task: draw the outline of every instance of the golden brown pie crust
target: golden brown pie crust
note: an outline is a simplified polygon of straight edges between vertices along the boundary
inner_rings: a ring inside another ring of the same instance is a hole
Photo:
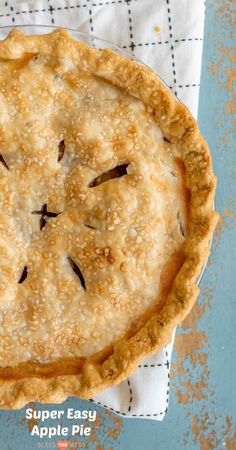
[[[74,40],[63,30],[57,30],[51,34],[39,36],[25,36],[18,30],[13,30],[7,38],[0,43],[0,61],[9,60],[13,69],[23,67],[35,54],[42,53],[54,58],[67,58],[75,61],[82,70],[110,83],[143,103],[151,117],[156,121],[166,139],[176,146],[184,168],[185,188],[192,195],[188,205],[187,237],[179,254],[174,256],[171,264],[162,274],[161,302],[157,308],[150,308],[123,337],[113,344],[90,356],[62,358],[51,362],[39,363],[35,361],[28,361],[17,364],[13,363],[0,369],[0,408],[20,408],[30,401],[61,403],[71,394],[87,399],[94,396],[103,389],[117,384],[133,373],[144,356],[150,355],[164,347],[171,339],[173,330],[187,315],[197,298],[199,291],[196,280],[209,254],[209,242],[217,222],[218,215],[212,209],[216,184],[216,179],[212,171],[210,154],[206,143],[200,133],[197,125],[187,108],[173,97],[154,73],[150,70],[109,50],[96,50]]]

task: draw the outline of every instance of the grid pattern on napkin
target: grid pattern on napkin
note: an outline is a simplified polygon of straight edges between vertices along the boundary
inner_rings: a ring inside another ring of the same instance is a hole
[[[204,22],[204,0],[73,0],[34,0],[28,1],[14,0],[0,1],[0,26],[26,25],[30,24],[47,25],[66,27],[98,36],[119,46],[129,51],[158,73],[179,99],[187,105],[196,118],[197,114],[199,92]],[[144,360],[134,375],[123,382],[119,386],[107,389],[91,400],[125,417],[148,418],[162,421],[168,408],[170,367],[171,356],[173,345],[173,339],[170,344],[157,354]]]

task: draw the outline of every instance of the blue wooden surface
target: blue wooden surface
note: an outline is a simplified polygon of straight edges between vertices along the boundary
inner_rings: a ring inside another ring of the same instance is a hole
[[[215,0],[207,0],[206,5],[206,22],[200,99],[199,122],[201,130],[210,145],[213,158],[214,168],[218,178],[218,186],[216,208],[222,215],[220,227],[214,240],[212,253],[207,270],[201,283],[201,294],[198,307],[194,310],[186,323],[179,329],[173,360],[173,372],[171,382],[169,411],[163,423],[148,420],[122,419],[106,413],[100,407],[93,407],[99,412],[99,421],[93,426],[94,442],[84,439],[90,450],[181,450],[185,448],[189,450],[236,450],[236,393],[235,384],[236,354],[235,341],[236,319],[236,297],[235,293],[236,267],[236,190],[235,93],[236,74],[233,69],[236,65],[236,58],[233,46],[235,40],[233,20],[236,7],[235,1]],[[43,447],[42,440],[31,436],[25,418],[25,410],[15,412],[5,411],[0,412],[0,450],[29,450]],[[87,409],[89,403],[75,399],[69,399],[63,406],[79,409]],[[44,439],[44,448],[50,448],[48,439]],[[56,448],[56,439],[51,438],[50,443]]]

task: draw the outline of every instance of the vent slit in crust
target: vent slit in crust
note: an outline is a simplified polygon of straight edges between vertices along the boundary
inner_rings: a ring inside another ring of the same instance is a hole
[[[27,266],[24,266],[24,268],[22,272],[21,276],[18,282],[18,284],[22,284],[25,280],[27,278],[28,272]]]
[[[169,140],[164,136],[163,138],[165,142],[170,143],[172,142]]]
[[[91,229],[96,230],[96,228],[95,227],[88,224],[85,224],[86,227]]]
[[[180,216],[180,212],[178,212],[177,215],[177,219],[179,223],[180,232],[184,238],[186,235],[183,223],[182,222]]]
[[[72,269],[78,277],[80,280],[82,286],[85,291],[86,289],[85,280],[82,273],[80,269],[75,262],[74,262],[72,258],[68,256],[68,260],[70,265]]]
[[[0,155],[0,162],[8,171],[9,169],[9,167],[6,162],[1,153]]]
[[[62,159],[64,155],[65,149],[65,144],[63,139],[59,144],[58,147],[58,161],[59,163]]]
[[[94,179],[89,183],[89,186],[90,188],[95,187],[111,179],[118,178],[123,176],[127,174],[127,170],[128,164],[121,164],[123,165],[119,165],[114,168],[109,170],[110,171],[105,172]]]
[[[40,222],[40,230],[42,230],[46,224],[46,218],[49,217],[54,217],[54,218],[58,216],[58,215],[62,213],[60,211],[59,213],[47,211],[47,204],[45,204],[41,207],[43,208],[40,210],[33,211],[32,214],[37,214],[41,215]]]

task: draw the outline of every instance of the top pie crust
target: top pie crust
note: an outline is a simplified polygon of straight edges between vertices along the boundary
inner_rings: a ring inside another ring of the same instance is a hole
[[[104,388],[119,383],[136,369],[141,358],[160,349],[170,341],[172,332],[190,310],[198,295],[196,279],[209,252],[208,244],[217,220],[217,215],[212,209],[216,181],[212,171],[209,150],[187,108],[174,98],[152,71],[107,49],[97,50],[75,41],[63,30],[40,36],[26,36],[14,29],[0,45],[0,271],[0,408],[18,408],[30,401],[61,403],[69,394],[89,398]]]

